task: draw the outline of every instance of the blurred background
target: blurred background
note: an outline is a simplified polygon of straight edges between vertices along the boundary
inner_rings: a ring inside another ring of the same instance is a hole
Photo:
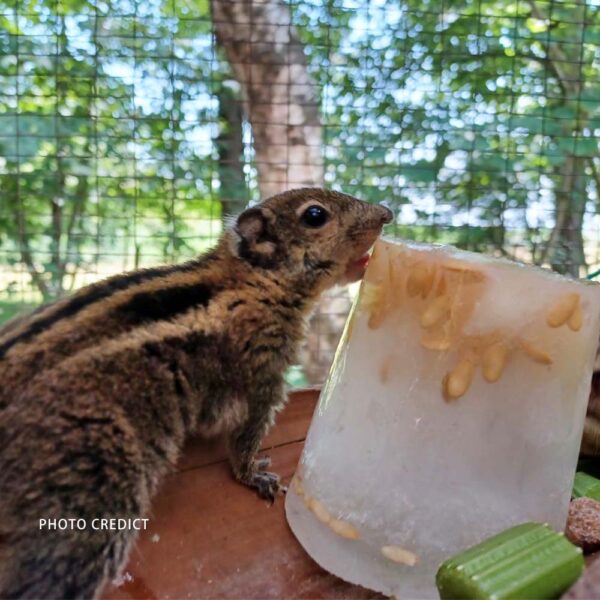
[[[375,202],[388,201],[398,217],[387,234],[443,243],[542,265],[576,277],[592,276],[600,266],[600,152],[600,0],[466,0],[49,0],[0,0],[0,321],[118,271],[191,258],[217,241],[223,217],[237,213],[248,203],[298,185],[324,185]],[[289,373],[291,384],[316,383],[324,379],[349,307],[349,291],[337,290],[322,301],[313,319],[300,365]]]

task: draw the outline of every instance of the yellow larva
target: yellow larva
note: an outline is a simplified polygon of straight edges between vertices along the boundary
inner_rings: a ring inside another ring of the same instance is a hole
[[[376,285],[368,285],[365,289],[363,300],[363,306],[370,312],[368,322],[368,327],[371,329],[377,329],[381,324],[386,315],[387,301],[388,299],[386,289],[381,283]]]
[[[427,297],[432,289],[436,276],[437,268],[435,264],[429,266],[427,276],[422,280],[421,287],[421,296],[424,300]]]
[[[572,331],[576,332],[580,330],[582,326],[583,322],[583,314],[579,302],[568,321],[568,326]]]
[[[304,490],[301,478],[297,473],[296,476],[293,478],[292,485],[293,490],[300,496],[304,496]]]
[[[498,381],[505,367],[508,355],[508,348],[504,342],[497,342],[488,347],[483,353],[482,360],[482,370],[484,378],[491,383]]]
[[[315,498],[311,497],[307,497],[305,501],[308,508],[314,513],[318,520],[326,524],[329,524],[331,520],[331,516],[323,504]]]
[[[443,385],[444,395],[447,400],[453,400],[459,398],[465,394],[471,385],[474,374],[475,365],[469,358],[463,358],[455,368],[444,378]]]
[[[522,338],[518,338],[518,342],[521,348],[529,358],[540,364],[549,365],[553,363],[551,356],[545,351],[541,349],[534,346],[533,344]]]
[[[422,314],[420,319],[420,323],[423,328],[429,328],[438,324],[448,316],[450,307],[450,299],[446,296],[439,296],[432,301],[425,309]]]
[[[368,322],[368,327],[373,330],[378,329],[381,325],[383,321],[387,314],[386,307],[382,301],[382,304],[374,308],[371,312]]]
[[[441,296],[446,294],[447,288],[447,284],[446,277],[442,274],[439,279],[439,280],[437,284],[435,293],[437,296]]]
[[[574,293],[570,293],[557,302],[549,312],[548,312],[546,320],[549,327],[556,328],[562,326],[568,321],[578,306],[579,302],[579,294]]]
[[[328,524],[332,531],[343,538],[356,540],[360,538],[360,533],[354,526],[347,522],[340,519],[331,519]]]
[[[388,559],[394,562],[410,566],[414,566],[418,561],[418,556],[412,552],[396,545],[386,545],[381,548],[382,555]]]
[[[371,283],[365,283],[364,288],[362,292],[362,306],[364,310],[371,310],[375,306],[380,303],[382,295],[384,291],[383,285],[380,283],[375,284]]]
[[[429,350],[442,351],[448,350],[451,345],[450,339],[441,335],[433,335],[425,334],[421,339],[421,345],[425,348]]]
[[[422,293],[424,289],[428,287],[430,288],[433,282],[433,272],[427,264],[421,263],[415,266],[408,277],[407,284],[407,292],[409,296],[414,297]]]

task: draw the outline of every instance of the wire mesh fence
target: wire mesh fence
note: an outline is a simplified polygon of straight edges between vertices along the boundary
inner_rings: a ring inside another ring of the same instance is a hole
[[[387,200],[398,215],[388,234],[446,243],[543,265],[579,277],[599,268],[600,112],[600,1],[472,0],[459,1],[307,0],[0,0],[0,320],[24,306],[52,299],[92,281],[123,270],[189,258],[213,244],[222,229],[222,216],[236,213],[250,201],[298,185],[325,185],[376,202]],[[324,300],[314,321],[302,365],[311,382],[323,377],[348,307],[347,295]]]

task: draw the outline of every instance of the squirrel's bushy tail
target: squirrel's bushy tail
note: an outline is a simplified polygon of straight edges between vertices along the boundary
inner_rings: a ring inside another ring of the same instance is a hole
[[[0,597],[10,599],[50,599],[54,598],[67,599],[93,599],[98,597],[106,581],[113,579],[126,558],[132,536],[130,531],[92,531],[87,530],[42,531],[33,536],[21,536],[7,535],[0,537]]]

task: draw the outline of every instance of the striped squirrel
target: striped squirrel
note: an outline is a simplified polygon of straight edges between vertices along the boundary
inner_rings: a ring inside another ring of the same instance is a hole
[[[281,489],[278,476],[265,470],[268,462],[256,458],[260,443],[285,401],[283,376],[303,335],[304,319],[324,289],[361,278],[365,267],[365,254],[393,215],[386,207],[371,205],[341,193],[309,188],[279,194],[245,211],[226,229],[215,249],[189,263],[130,272],[96,283],[4,327],[0,335],[0,597],[97,597],[107,579],[115,577],[124,564],[135,535],[133,531],[74,529],[42,531],[38,520],[45,518],[137,518],[146,515],[158,484],[173,467],[187,434],[226,435],[233,473],[238,480],[271,501]]]

